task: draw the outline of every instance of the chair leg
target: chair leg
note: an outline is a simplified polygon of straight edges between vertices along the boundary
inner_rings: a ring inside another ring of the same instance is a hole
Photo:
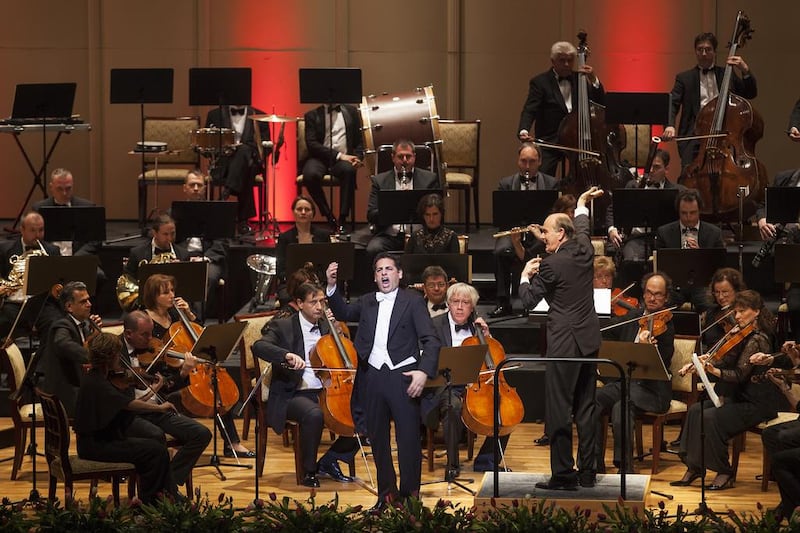
[[[658,470],[662,440],[663,440],[663,426],[661,420],[658,419],[654,421],[652,428],[653,438],[652,459],[651,474],[656,474]]]
[[[637,455],[637,460],[642,460],[644,456],[643,444],[642,431],[642,423],[641,419],[635,418],[635,435]],[[627,465],[632,468],[633,465]]]
[[[48,500],[52,502],[55,500],[56,496],[57,482],[57,478],[51,475],[49,476],[48,495]]]
[[[138,185],[138,199],[139,223],[140,227],[144,227],[146,221],[147,213],[147,202],[148,198],[147,183],[144,179],[140,179]]]
[[[465,232],[468,234],[470,231],[470,208],[471,208],[470,204],[471,188],[464,188],[464,194],[465,216]]]
[[[15,448],[11,476],[10,480],[16,480],[24,458],[27,439],[27,435],[28,427],[18,427],[20,428],[15,428],[14,433]]]
[[[480,224],[479,201],[479,196],[478,191],[476,186],[472,192],[472,196],[474,201],[474,213],[476,231],[480,229]]]
[[[731,462],[733,470],[733,478],[735,482],[738,473],[739,457],[744,448],[744,440],[747,434],[743,432],[743,433],[736,435],[732,439],[732,453]]]
[[[474,446],[476,437],[475,433],[468,429],[467,430],[467,456],[468,460],[472,460],[474,456]]]
[[[243,411],[242,438],[244,440],[248,440],[249,436],[250,423],[251,415],[251,406],[249,406]],[[244,394],[245,398],[248,394]]]
[[[767,492],[770,479],[771,475],[771,470],[770,457],[768,451],[766,447],[762,447],[762,469],[761,492]]]
[[[119,507],[120,503],[120,497],[119,486],[120,480],[119,476],[115,475],[111,478],[112,490],[112,495],[115,507]]]
[[[430,428],[426,428],[427,436],[427,465],[429,473],[434,471],[434,436],[435,432]]]
[[[301,485],[304,474],[299,439],[299,430],[297,424],[291,424],[290,429],[292,435],[295,463],[296,481],[297,485]]]
[[[136,490],[137,476],[138,475],[134,474],[129,476],[127,481],[128,491],[128,497],[129,501],[133,499],[136,494]],[[187,482],[187,487],[191,480],[191,473]]]

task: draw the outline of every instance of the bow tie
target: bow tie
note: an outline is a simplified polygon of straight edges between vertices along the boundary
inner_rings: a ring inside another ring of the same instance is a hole
[[[526,178],[525,174],[520,174],[520,180],[521,184],[535,183],[537,179],[537,175],[536,174],[532,175],[530,175]]]
[[[656,181],[648,180],[646,180],[645,185],[647,187],[661,188],[661,183]]]
[[[389,302],[393,302],[395,300],[397,293],[394,291],[390,293],[385,293],[377,292],[376,295],[376,301],[379,303],[385,301]]]
[[[320,332],[320,328],[318,324],[317,326],[316,324],[312,326],[309,331],[312,333],[316,332]]]
[[[472,331],[471,325],[469,323],[466,323],[462,324],[456,324],[454,328],[455,328],[455,332],[458,332],[463,330]]]
[[[153,253],[153,255],[165,254],[169,254],[172,253],[172,249],[164,249],[156,247],[155,246]]]
[[[229,107],[231,116],[242,115],[244,116],[246,111],[246,107]]]
[[[684,234],[693,233],[697,233],[698,231],[699,230],[695,227],[686,227],[682,229],[682,233]]]
[[[328,112],[330,113],[336,111],[341,111],[341,105],[337,104],[338,105],[329,106],[328,108]]]
[[[36,245],[25,245],[24,247],[24,251],[29,251],[40,250],[40,247]]]
[[[700,69],[702,73],[704,75],[714,71],[716,69],[713,66],[709,68],[702,68]]]
[[[442,310],[446,310],[447,309],[447,305],[443,302],[438,304],[433,304],[431,308],[434,311]]]
[[[563,81],[570,81],[572,80],[572,76],[558,76],[557,80],[559,83]]]

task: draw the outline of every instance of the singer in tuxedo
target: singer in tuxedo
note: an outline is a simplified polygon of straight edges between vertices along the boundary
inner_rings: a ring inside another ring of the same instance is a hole
[[[495,240],[494,258],[495,262],[496,294],[497,305],[495,309],[489,313],[489,317],[496,318],[512,314],[513,310],[511,304],[512,274],[520,272],[524,263],[538,253],[542,253],[544,249],[540,240],[532,235],[521,235],[502,236]],[[534,144],[529,142],[525,142],[520,145],[518,152],[518,173],[502,178],[497,189],[509,191],[534,190],[554,190],[557,186],[558,180],[554,177],[540,171],[542,160],[542,150]]]
[[[413,142],[406,140],[398,140],[393,143],[392,154],[393,169],[373,176],[368,202],[367,219],[374,226],[373,235],[366,247],[368,257],[373,258],[380,252],[389,251],[398,251],[404,249],[405,233],[411,233],[411,228],[405,228],[400,224],[389,226],[377,226],[378,220],[378,191],[383,190],[401,190],[434,189],[440,188],[440,183],[435,173],[415,167],[416,155]]]
[[[268,123],[251,120],[252,115],[264,115],[264,112],[249,105],[231,105],[211,109],[207,115],[206,127],[226,128],[234,131],[235,150],[230,154],[222,154],[217,161],[217,166],[211,171],[212,183],[223,185],[223,199],[232,194],[237,196],[239,209],[237,216],[240,231],[244,233],[248,232],[247,220],[255,215],[253,192],[255,177],[263,167],[261,153],[265,156],[271,152],[272,148]],[[266,147],[260,145],[262,141],[268,143]]]
[[[518,136],[521,141],[529,141],[538,140],[550,143],[557,143],[559,127],[562,121],[573,109],[577,99],[579,74],[586,75],[589,82],[589,99],[602,105],[604,100],[604,90],[591,66],[585,65],[575,72],[576,49],[571,43],[563,41],[554,43],[551,48],[551,68],[531,79],[529,83],[529,91],[521,112],[518,130]],[[561,152],[545,149],[542,155],[542,171],[547,174],[555,175],[558,164],[563,158]],[[534,129],[534,136],[530,135],[530,128]]]
[[[369,399],[364,403],[368,434],[371,440],[374,460],[376,465],[379,499],[375,509],[383,509],[391,499],[418,495],[421,477],[420,398],[428,377],[437,376],[440,343],[422,297],[413,291],[399,288],[403,273],[398,257],[382,252],[375,258],[373,272],[378,291],[365,294],[357,302],[347,305],[337,287],[338,263],[332,263],[327,270],[327,293],[331,309],[338,320],[358,321],[359,325],[354,343],[359,359],[356,388],[361,398]],[[390,421],[394,421],[400,471],[399,491],[391,452]]]
[[[669,122],[661,136],[666,142],[676,136],[675,121],[680,111],[680,122],[677,129],[677,135],[681,137],[693,134],[698,116],[705,105],[718,96],[726,67],[715,66],[718,40],[713,33],[701,33],[694,38],[694,46],[697,62],[695,67],[677,74],[671,93],[671,105]],[[744,98],[751,99],[757,97],[757,87],[756,80],[748,66],[741,56],[729,56],[725,62],[736,70],[739,75],[731,75],[730,91]],[[683,167],[689,165],[695,158],[699,149],[699,141],[678,141],[678,149]]]
[[[305,115],[305,138],[309,156],[305,162],[302,171],[306,188],[321,212],[335,231],[341,231],[349,215],[354,216],[352,201],[356,182],[356,171],[361,166],[364,153],[360,114],[355,106],[343,104],[333,106],[323,105],[309,111]],[[328,204],[322,185],[323,176],[329,173],[340,181],[340,206],[338,222],[334,216],[332,209]]]

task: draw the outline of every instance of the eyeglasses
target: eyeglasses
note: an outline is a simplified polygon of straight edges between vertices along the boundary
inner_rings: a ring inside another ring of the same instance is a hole
[[[666,293],[660,292],[653,292],[649,290],[645,290],[643,294],[647,297],[656,298],[664,298],[666,295]]]
[[[448,303],[450,307],[454,308],[460,306],[468,306],[472,305],[472,301],[471,300],[463,299],[451,299]]]
[[[711,47],[699,47],[695,49],[697,53],[702,55],[703,54],[710,54],[714,53],[714,49]]]

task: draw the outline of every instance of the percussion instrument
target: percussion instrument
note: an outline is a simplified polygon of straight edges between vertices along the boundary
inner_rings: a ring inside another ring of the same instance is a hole
[[[227,128],[200,128],[191,132],[191,145],[195,151],[206,157],[213,155],[227,154],[233,151],[235,144],[235,134],[233,129]]]

